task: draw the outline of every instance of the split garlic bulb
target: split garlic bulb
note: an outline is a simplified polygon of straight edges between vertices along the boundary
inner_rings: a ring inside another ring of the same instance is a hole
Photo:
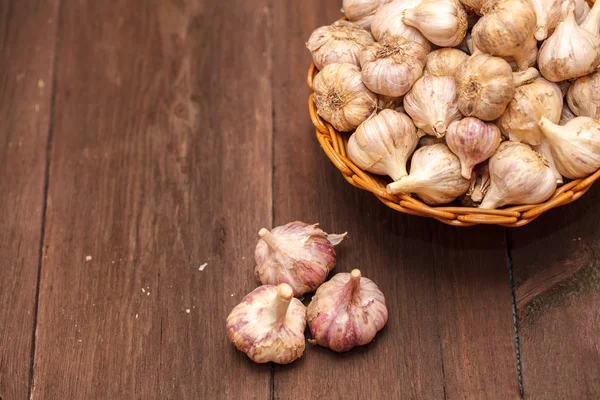
[[[564,104],[559,122],[559,125],[564,125],[569,121],[577,117],[571,110],[568,105],[569,104]]]
[[[320,286],[307,309],[307,317],[310,331],[313,338],[309,340],[310,343],[329,348],[337,352],[346,352],[356,346],[365,345],[371,342],[375,336],[386,324],[388,317],[388,313],[384,296],[375,283],[369,279],[364,277],[358,269],[354,269],[351,273],[338,273],[329,281]]]
[[[473,168],[478,164],[490,158],[496,151],[502,139],[501,133],[498,127],[491,123],[486,123],[476,118],[468,117],[458,121],[453,122],[449,127],[446,136],[446,142],[451,151],[458,156],[461,166],[461,173],[464,178],[471,179]]]
[[[403,193],[405,194],[414,193],[427,204],[434,205],[449,203],[466,192],[470,185],[470,181],[461,175],[461,168],[459,159],[443,144],[436,144],[418,149],[413,155],[411,163],[410,174],[387,186],[388,193],[393,194]]]
[[[573,83],[570,87],[567,94],[567,100],[569,107],[576,116],[585,116],[596,119],[600,119],[600,72],[595,72],[593,74],[580,78]]]
[[[265,285],[256,289],[246,296],[232,311],[228,316],[226,329],[229,340],[241,351],[247,354],[249,358],[258,363],[265,363],[270,361],[280,364],[288,364],[301,357],[305,349],[306,308],[299,300],[294,298],[292,288],[284,283],[277,286]]]
[[[407,40],[419,43],[424,46],[427,53],[430,49],[430,43],[420,31],[413,27],[409,26],[402,22],[403,15],[405,10],[413,8],[420,4],[423,0],[394,0],[380,7],[373,18],[371,26],[371,31],[374,37],[377,41],[381,41],[385,36],[401,37]]]
[[[597,171],[600,167],[600,124],[598,120],[587,117],[578,117],[569,121],[563,126],[556,125],[546,118],[542,118],[540,122],[540,126],[546,138],[548,138],[556,166],[559,172],[566,177],[572,179],[583,178]]]
[[[360,56],[360,62],[362,69],[362,78],[364,85],[372,91],[379,94],[396,97],[401,96],[408,92],[416,80],[422,76],[427,50],[416,42],[397,37],[386,37],[380,42],[374,43],[364,49]]]
[[[375,174],[388,175],[395,180],[407,175],[406,166],[407,161],[415,149],[419,139],[414,125],[410,118],[404,114],[388,109],[382,111],[376,116],[370,118],[361,124],[350,138],[348,144],[348,157],[360,168]]]
[[[328,234],[318,228],[317,224],[308,224],[298,221],[274,228],[271,232],[264,228],[259,231],[260,239],[257,244],[255,251],[255,257],[256,263],[255,274],[262,284],[274,284],[287,283],[292,287],[295,297],[315,290],[320,284],[324,282],[328,274],[336,266],[336,253],[334,247],[342,241],[346,234]]]
[[[347,18],[351,21],[359,25],[365,29],[370,30],[373,17],[378,9],[385,4],[392,0],[343,0],[343,10]]]
[[[427,55],[426,62],[423,74],[433,76],[447,76],[454,77],[456,70],[460,64],[470,57],[463,51],[453,48],[443,48],[431,52]]]
[[[416,28],[430,41],[436,45],[446,47],[458,46],[464,38],[466,34],[468,26],[467,15],[461,3],[456,0],[423,0],[420,4],[413,8],[404,10],[403,20],[404,24]]]
[[[311,35],[306,45],[311,54],[316,67],[321,71],[324,67],[329,64],[337,63],[341,64],[348,63],[359,66],[359,54],[366,46],[374,42],[373,38],[369,32],[356,24],[346,21],[338,21],[330,25],[321,27],[315,30]]]
[[[528,145],[516,142],[506,141],[501,144],[495,155],[491,157],[489,162],[490,178],[490,186],[479,208],[495,209],[505,205],[514,204],[535,204],[545,201],[550,198],[555,191],[557,186],[555,176],[543,156],[531,149]]]
[[[360,68],[352,64],[329,64],[320,71],[313,80],[314,100],[319,115],[334,126],[338,131],[349,131],[353,130],[376,111],[377,103],[377,96],[364,86],[362,81]]]
[[[570,79],[578,78],[593,72],[600,63],[600,35],[598,31],[598,21],[596,17],[597,12],[592,11],[581,26],[576,23],[574,12],[574,5],[566,0],[562,5],[562,11],[565,18],[557,27],[553,34],[542,44],[538,57],[538,64],[542,75],[547,79],[554,82]],[[594,6],[596,10],[600,11],[599,6]]]
[[[411,117],[416,126],[428,134],[440,137],[444,136],[448,126],[451,122],[459,120],[462,116],[458,109],[458,100],[455,79],[450,77],[425,76],[416,81],[409,93],[404,98],[404,109]]]

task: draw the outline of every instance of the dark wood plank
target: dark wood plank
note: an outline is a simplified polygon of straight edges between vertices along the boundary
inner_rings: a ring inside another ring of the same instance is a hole
[[[120,1],[109,2],[88,0],[62,9],[55,114],[55,131],[51,162],[44,261],[42,266],[33,395],[34,399],[267,399],[270,393],[270,366],[256,366],[227,342],[224,320],[231,309],[254,287],[252,256],[258,227],[271,223],[271,109],[269,16],[266,0]]]
[[[524,228],[510,231],[510,238],[516,289],[523,381],[526,399],[592,399],[600,397],[600,265],[598,261],[600,252],[600,220],[596,208],[600,198],[600,187],[595,186],[573,204],[548,212]]]
[[[57,1],[14,1],[0,1],[0,225],[0,259],[2,263],[0,283],[0,399],[27,399],[29,387],[41,233],[43,215],[46,148],[48,136],[56,30]]]

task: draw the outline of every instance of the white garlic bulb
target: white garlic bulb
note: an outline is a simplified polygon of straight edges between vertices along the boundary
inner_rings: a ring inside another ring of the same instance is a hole
[[[405,10],[413,8],[420,4],[422,0],[394,0],[389,3],[384,5],[379,8],[372,20],[371,31],[374,37],[377,41],[381,41],[385,36],[401,37],[407,40],[416,42],[425,47],[427,53],[430,51],[430,43],[418,29],[407,25],[402,22],[402,18]]]
[[[325,65],[336,63],[342,64],[347,63],[359,66],[359,56],[361,51],[368,45],[374,42],[373,38],[369,32],[356,24],[346,21],[338,21],[330,25],[321,27],[315,30],[311,35],[306,45],[311,54],[316,67],[321,71]]]
[[[564,104],[559,122],[559,125],[564,125],[569,121],[577,117],[571,110],[568,105],[569,104]]]
[[[596,119],[600,119],[600,72],[597,72],[580,78],[573,83],[570,87],[567,94],[567,101],[570,109],[576,116],[585,116]]]
[[[555,31],[541,46],[538,57],[538,63],[541,74],[548,80],[555,82],[582,77],[594,71],[600,64],[600,35],[598,31],[598,22],[596,18],[596,14],[593,9],[580,27],[577,23],[574,14],[574,5],[566,0],[562,5],[562,11],[565,19],[559,23]],[[595,6],[598,11],[600,6]]]
[[[403,96],[409,90],[417,79],[422,76],[427,50],[422,46],[415,42],[398,37],[387,37],[380,41],[366,47],[360,55],[360,62],[362,69],[362,80],[365,86],[375,93],[395,97]]]
[[[536,15],[536,20],[537,22],[534,36],[538,41],[542,41],[546,39],[548,35],[548,33],[554,29],[562,19],[562,14],[561,7],[563,0],[528,0]]]
[[[378,115],[370,118],[361,124],[350,138],[348,144],[348,157],[360,168],[369,172],[382,175],[389,175],[394,181],[407,175],[406,166],[407,161],[414,151],[419,140],[414,124],[409,117],[401,113],[389,109],[381,111]]]
[[[436,45],[446,47],[458,46],[464,38],[466,34],[468,26],[467,14],[462,5],[458,0],[423,0],[420,4],[413,8],[407,9],[404,12],[402,21],[407,25],[417,28],[429,41]]]
[[[454,77],[456,70],[460,64],[470,57],[463,51],[453,48],[442,48],[429,53],[426,58],[426,62],[423,74],[433,76],[447,76]]]
[[[600,167],[600,123],[595,119],[587,117],[578,117],[569,121],[563,126],[556,125],[546,118],[542,118],[540,122],[540,127],[550,144],[556,165],[559,172],[566,177],[572,179],[583,178],[597,171]]]
[[[458,156],[461,166],[461,173],[464,178],[471,179],[473,168],[478,164],[490,158],[496,151],[502,139],[501,133],[498,127],[491,123],[486,123],[476,118],[468,117],[458,121],[453,122],[449,127],[446,136],[446,142],[451,151]]]
[[[373,17],[378,9],[385,4],[392,0],[343,0],[343,10],[347,18],[351,21],[359,25],[365,29],[370,30]]]
[[[470,185],[470,181],[461,175],[461,168],[459,159],[443,144],[436,144],[420,148],[414,154],[411,161],[410,174],[395,182],[390,183],[387,187],[387,192],[391,194],[403,193],[407,194],[414,193],[427,204],[434,205],[449,203],[465,193]]]
[[[440,137],[444,136],[448,126],[451,122],[459,120],[462,116],[458,109],[458,100],[455,79],[447,76],[442,77],[430,76],[425,76],[416,81],[409,93],[404,98],[404,109],[411,117],[416,126],[428,134]]]
[[[349,131],[353,130],[376,111],[377,103],[377,96],[364,86],[362,81],[360,68],[352,64],[329,64],[314,77],[313,84],[315,105],[320,116],[333,125],[334,128],[340,131]]]
[[[543,156],[531,149],[528,145],[516,142],[506,141],[501,144],[495,155],[491,157],[489,162],[490,178],[490,186],[479,208],[495,209],[505,205],[514,204],[535,204],[545,201],[551,197],[555,191],[557,186],[555,177]]]

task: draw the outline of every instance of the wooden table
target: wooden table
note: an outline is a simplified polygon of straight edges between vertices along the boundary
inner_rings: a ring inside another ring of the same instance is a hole
[[[0,3],[0,261],[0,399],[459,399],[600,399],[600,247],[599,188],[594,188],[575,204],[548,213],[527,227],[511,230],[496,227],[452,228],[432,220],[394,213],[370,195],[348,185],[320,151],[307,112],[305,74],[310,59],[304,44],[313,29],[339,18],[340,1],[206,0],[5,0]],[[224,331],[226,314],[257,284],[253,275],[253,255],[258,229],[297,220],[320,223],[329,232],[349,231],[349,239],[339,247],[338,273],[357,267],[378,283],[389,301],[389,323],[372,344],[341,355],[310,345],[301,360],[289,366],[255,365],[228,343]]]

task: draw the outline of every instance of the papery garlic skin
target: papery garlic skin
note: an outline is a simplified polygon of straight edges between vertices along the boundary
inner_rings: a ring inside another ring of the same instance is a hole
[[[421,131],[423,135],[421,136],[417,145],[417,149],[419,149],[423,147],[432,145],[437,144],[446,144],[445,137],[445,136],[440,138],[426,134],[420,130],[417,131],[418,136]]]
[[[255,257],[256,263],[255,274],[260,283],[274,285],[282,283],[290,284],[296,297],[312,291],[324,282],[328,274],[336,266],[336,254],[334,246],[343,240],[345,233],[340,235],[328,234],[318,228],[317,224],[308,224],[298,221],[274,228],[271,232],[264,228],[259,231],[260,239],[257,244],[255,251]]]
[[[600,123],[595,119],[587,117],[578,117],[569,121],[563,126],[559,126],[544,118],[540,121],[540,127],[547,138],[549,142],[557,169],[561,174],[570,179],[584,178],[600,169]]]
[[[425,76],[416,81],[409,93],[404,98],[404,109],[411,117],[416,126],[428,134],[440,137],[444,136],[448,126],[451,122],[459,120],[462,116],[458,109],[458,99],[455,79],[447,76],[443,77]]]
[[[378,95],[378,101],[377,110],[380,111],[388,109],[403,113],[404,113],[403,102],[403,96],[395,97],[382,95]]]
[[[460,0],[460,1],[465,7],[467,11],[471,11],[478,15],[483,15],[482,10],[484,7],[490,0]]]
[[[489,162],[490,176],[490,186],[479,208],[494,209],[510,204],[536,204],[545,201],[551,197],[555,191],[557,186],[556,179],[546,160],[538,153],[534,151],[527,145],[522,143],[508,141],[502,143],[495,155],[491,157]]]
[[[454,77],[456,70],[460,64],[468,59],[470,57],[464,52],[454,48],[443,48],[430,52],[427,56],[423,75],[438,76],[436,77],[445,76]]]
[[[470,186],[467,192],[462,196],[458,200],[462,206],[469,207],[478,207],[485,196],[489,187],[490,183],[489,165],[487,161],[477,165],[474,169],[471,177]]]
[[[389,109],[381,111],[378,115],[371,118],[362,123],[348,141],[348,157],[360,168],[369,172],[382,175],[389,175],[394,181],[407,175],[406,166],[407,161],[415,149],[419,139],[414,125],[410,118],[404,114]]]
[[[471,179],[473,168],[478,164],[490,158],[496,151],[502,140],[502,136],[499,128],[495,125],[491,123],[487,123],[476,118],[468,117],[459,121],[453,122],[449,127],[446,136],[446,142],[451,151],[458,156],[461,166],[461,173],[464,178]]]
[[[321,286],[317,291],[307,309],[307,317],[312,339],[308,342],[329,348],[337,352],[346,352],[354,347],[368,344],[385,325],[388,318],[388,313],[384,296],[375,283],[368,278],[362,277],[360,270],[356,269],[349,273],[338,273],[332,279]]]
[[[570,110],[577,116],[585,116],[596,119],[600,119],[600,72],[597,72],[580,78],[573,83],[570,87],[567,94],[567,100]]]
[[[577,117],[571,110],[568,105],[569,104],[564,104],[563,107],[560,119],[558,124],[562,126],[563,125],[564,125],[569,121]]]
[[[358,25],[347,21],[338,21],[330,25],[321,27],[316,29],[311,35],[306,45],[311,54],[316,67],[321,71],[325,65],[336,63],[340,64],[349,63],[359,66],[359,56],[361,51],[368,45],[374,43],[374,40],[370,33]]]
[[[392,0],[343,0],[343,10],[347,18],[351,21],[359,25],[365,29],[370,30],[371,26],[371,22],[377,10],[385,4],[390,2]]]
[[[372,20],[371,31],[374,37],[378,41],[382,41],[386,36],[397,37],[401,37],[407,40],[415,42],[420,44],[429,52],[431,46],[429,42],[421,32],[417,29],[407,25],[402,22],[402,18],[405,10],[413,8],[419,5],[422,0],[394,0],[389,3],[384,5],[379,8]]]
[[[261,286],[245,296],[241,303],[236,306],[228,316],[226,329],[229,340],[241,351],[247,354],[249,358],[258,363],[274,362],[280,364],[288,364],[301,357],[305,349],[305,341],[304,332],[306,325],[306,308],[298,299],[294,298],[292,289],[286,283],[278,286],[268,285]]]
[[[468,28],[467,14],[462,5],[458,0],[423,0],[416,8],[405,9],[402,21],[407,25],[417,28],[429,41],[436,45],[444,47],[451,47],[459,45],[464,38]]]
[[[470,181],[462,176],[460,162],[457,156],[452,153],[445,144],[435,144],[420,148],[414,154],[411,161],[410,174],[395,182],[390,183],[387,187],[387,192],[391,194],[403,193],[407,194],[414,193],[423,201],[430,205],[436,205],[449,203],[465,193],[470,185]]]
[[[329,64],[315,76],[313,81],[314,99],[318,114],[327,121],[332,124],[334,128],[340,131],[352,131],[376,111],[377,103],[377,96],[364,86],[362,81],[360,68],[352,64]]]
[[[574,0],[575,6],[575,15],[577,23],[580,25],[584,22],[591,9],[586,0]]]
[[[408,92],[416,80],[422,76],[427,50],[419,44],[402,38],[386,37],[380,42],[374,43],[364,49],[360,56],[360,64],[362,68],[362,79],[365,86],[375,93],[395,97],[402,96]]]

